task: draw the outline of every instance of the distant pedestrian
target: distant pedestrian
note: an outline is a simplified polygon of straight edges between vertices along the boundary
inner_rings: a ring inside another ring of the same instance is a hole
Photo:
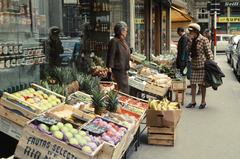
[[[209,41],[210,43],[211,39],[211,34],[210,34],[208,29],[205,29],[204,33],[203,31],[203,36],[207,38]]]
[[[184,60],[182,60],[184,52],[184,50],[188,41],[188,37],[185,33],[183,28],[181,27],[180,26],[177,30],[178,35],[181,36],[178,42],[178,50],[176,63],[177,67],[177,69],[180,69],[180,73],[184,76],[183,71],[185,67],[186,63]]]
[[[196,85],[199,84],[201,88],[202,98],[201,103],[199,107],[199,109],[201,109],[205,108],[206,104],[205,98],[206,94],[206,89],[204,80],[205,76],[206,73],[204,68],[204,64],[207,59],[213,59],[213,53],[212,53],[210,44],[208,39],[200,34],[200,27],[197,23],[193,23],[188,26],[188,28],[190,32],[189,40],[190,42],[188,46],[187,47],[187,53],[190,54],[192,60],[191,61],[191,69],[190,82],[192,90],[192,99],[188,106],[185,107],[188,108],[195,107],[196,103],[195,99],[196,95]]]

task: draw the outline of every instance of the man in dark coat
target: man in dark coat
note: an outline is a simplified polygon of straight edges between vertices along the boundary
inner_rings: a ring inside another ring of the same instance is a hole
[[[184,54],[184,50],[188,41],[188,37],[185,33],[183,28],[181,27],[180,26],[177,30],[178,35],[181,36],[181,37],[178,42],[178,50],[176,63],[177,67],[178,70],[179,68],[181,73],[183,76],[183,71],[186,65],[186,63],[183,59],[182,61],[182,58]]]

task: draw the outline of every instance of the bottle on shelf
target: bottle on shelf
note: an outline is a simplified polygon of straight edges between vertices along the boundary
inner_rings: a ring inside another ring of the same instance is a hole
[[[1,89],[0,92],[0,99],[3,95],[3,89]]]
[[[19,85],[16,85],[16,92],[19,92],[20,90],[20,89]]]
[[[20,84],[20,91],[22,91],[24,89],[23,84]]]
[[[15,93],[16,91],[15,86],[12,86],[12,93]]]
[[[7,91],[10,95],[11,93],[11,89],[12,88],[8,87]]]

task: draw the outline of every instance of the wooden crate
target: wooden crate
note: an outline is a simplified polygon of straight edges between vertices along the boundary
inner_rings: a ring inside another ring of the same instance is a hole
[[[103,90],[105,94],[112,90],[116,89],[115,88],[116,83],[115,82],[107,81],[100,81],[101,88],[102,92]],[[110,87],[104,87],[103,84],[108,84],[113,86]]]
[[[99,158],[99,156],[103,147],[103,143],[90,155],[74,147],[69,145],[64,142],[59,140],[36,129],[30,126],[28,124],[34,120],[32,120],[25,125],[22,134],[15,151],[14,157],[23,159],[32,158],[32,156],[35,158],[41,159],[52,158],[70,158],[95,159]],[[37,141],[42,141],[40,142]]]
[[[157,95],[162,96],[164,96],[167,92],[169,88],[169,86],[161,87],[149,82],[148,81],[145,87],[145,90],[144,91]]]
[[[0,105],[0,116],[1,116],[21,126],[21,127],[25,127],[23,126],[31,119],[26,118],[11,111],[5,108],[3,107],[5,106]]]
[[[170,91],[170,101],[172,101],[173,92],[175,92],[175,101],[181,103],[183,105],[184,105],[186,98],[186,89],[180,90],[182,89],[178,90],[174,90]]]
[[[172,79],[172,82],[171,89],[186,89],[187,87],[187,78],[183,78],[185,79],[182,81],[176,79]]]
[[[148,126],[148,144],[151,145],[155,145],[170,146],[174,146],[177,135],[177,126],[174,128],[166,128],[156,127],[152,127]]]
[[[1,96],[0,104],[15,113],[14,116],[17,113],[22,116],[26,118],[28,118],[28,120],[35,116],[37,116],[45,112],[46,111],[42,112],[40,111],[43,109],[30,103],[24,100],[20,99],[13,95],[6,92],[5,91],[2,97]],[[63,105],[64,105],[65,101],[65,97],[58,94],[35,84],[32,84],[33,89],[34,88],[38,88],[56,96],[62,100],[62,101],[63,102],[56,106],[55,107]],[[30,106],[36,109],[35,111],[31,109],[26,106],[20,105],[11,101],[7,99],[8,96],[14,99],[15,100],[20,101],[25,104]],[[16,123],[20,125],[23,123]],[[50,109],[54,108],[54,107],[50,108]]]

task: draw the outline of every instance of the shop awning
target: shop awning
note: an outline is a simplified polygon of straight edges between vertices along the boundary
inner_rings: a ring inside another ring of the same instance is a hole
[[[190,15],[188,15],[184,9],[185,8],[180,8],[174,7],[172,4],[171,9],[171,22],[191,22],[192,18]]]

